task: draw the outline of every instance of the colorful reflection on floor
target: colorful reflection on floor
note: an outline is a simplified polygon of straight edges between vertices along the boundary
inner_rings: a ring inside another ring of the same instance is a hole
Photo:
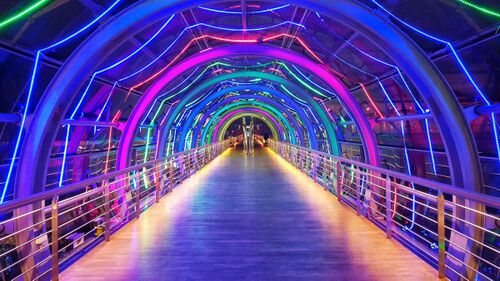
[[[347,207],[339,204],[334,197],[268,149],[259,148],[253,156],[244,155],[241,150],[233,149],[226,152],[142,215],[140,219],[126,226],[113,236],[111,241],[96,248],[62,274],[61,280],[428,280],[437,279],[436,271],[401,246],[385,238],[385,234]]]

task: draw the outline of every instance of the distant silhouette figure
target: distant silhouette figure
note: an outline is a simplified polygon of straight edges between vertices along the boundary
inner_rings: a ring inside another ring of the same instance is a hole
[[[242,121],[243,126],[244,138],[244,148],[245,154],[250,155],[254,153],[254,121],[252,117],[249,125],[246,124],[246,120],[244,117]]]

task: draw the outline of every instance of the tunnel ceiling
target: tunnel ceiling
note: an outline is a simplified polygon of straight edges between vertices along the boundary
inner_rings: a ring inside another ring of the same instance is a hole
[[[256,116],[272,133],[270,137],[390,169],[496,195],[500,188],[499,152],[500,46],[498,31],[500,12],[498,1],[433,0],[417,1],[347,0],[336,3],[325,1],[180,1],[171,5],[149,0],[151,7],[165,6],[138,23],[132,22],[145,1],[58,0],[54,1],[3,1],[0,7],[1,111],[2,115],[0,180],[2,189],[1,201],[68,184],[72,182],[223,139],[231,125],[243,116]],[[370,15],[368,19],[348,20],[354,16],[340,13],[346,6]],[[119,30],[118,24],[130,24],[130,28],[114,35],[107,31]],[[18,174],[29,170],[31,174],[29,182]]]

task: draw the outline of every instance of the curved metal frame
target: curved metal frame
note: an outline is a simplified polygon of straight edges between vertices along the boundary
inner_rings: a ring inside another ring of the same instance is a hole
[[[177,105],[168,118],[162,130],[169,131],[173,123],[173,121],[180,112],[189,101],[207,88],[225,80],[237,78],[259,78],[269,80],[283,85],[287,85],[293,91],[300,94],[300,96],[308,101],[317,113],[325,126],[328,135],[330,139],[330,144],[333,154],[338,155],[338,145],[334,131],[328,119],[327,115],[316,102],[315,100],[308,95],[297,85],[287,80],[277,76],[266,73],[255,71],[245,71],[241,72],[236,72],[219,76],[205,82],[191,91],[187,96],[183,97],[182,101]],[[162,156],[166,135],[162,138],[158,144],[160,146],[158,150]],[[209,56],[208,51],[202,54]],[[136,112],[133,114],[141,114]],[[196,57],[191,58],[196,60]]]
[[[146,91],[132,111],[131,117],[126,124],[120,143],[117,159],[117,168],[127,167],[132,141],[139,124],[148,108],[152,105],[163,88],[176,77],[180,74],[197,65],[204,64],[217,59],[234,56],[255,55],[283,60],[302,67],[315,74],[322,79],[337,93],[337,97],[341,100],[347,110],[354,119],[360,133],[364,145],[366,158],[368,162],[374,165],[379,165],[379,159],[377,142],[369,122],[358,103],[340,81],[332,75],[324,68],[308,59],[289,51],[284,50],[280,48],[262,45],[236,45],[214,48],[190,57],[186,59],[166,72]],[[324,119],[324,124],[330,136],[334,137],[334,133],[328,121]],[[183,106],[185,102],[181,101],[172,115],[175,116],[179,112],[178,108]],[[333,154],[338,154],[338,146],[331,150]],[[171,127],[171,122],[167,120],[165,128]],[[260,71],[255,74],[261,75]]]
[[[297,113],[306,126],[311,144],[311,148],[317,148],[317,144],[312,125],[306,115],[298,108],[298,104],[295,102],[285,94],[274,89],[260,85],[243,85],[241,86],[237,86],[225,88],[218,92],[210,94],[207,98],[203,99],[203,101],[193,109],[185,123],[180,140],[181,144],[185,138],[191,125],[193,120],[196,116],[209,102],[214,100],[228,93],[233,92],[237,92],[245,90],[249,90],[265,92],[281,98],[286,101],[289,106]],[[256,95],[243,95],[239,94],[238,98],[256,98],[264,100],[273,102],[278,105],[282,111],[284,107],[275,101],[267,97]],[[220,102],[232,100],[236,98],[232,97],[221,101]]]
[[[229,104],[227,107],[217,110],[212,117],[209,122],[204,128],[210,128],[211,125],[219,115],[226,113],[226,114],[232,110],[236,110],[240,109],[244,110],[251,109],[256,109],[261,110],[276,119],[276,120],[286,132],[285,128],[294,128],[282,113],[281,113],[274,108],[268,105],[251,101],[242,101]],[[289,138],[293,138],[289,142],[296,142],[295,135],[290,134]],[[204,131],[201,138],[203,144],[205,139],[207,131]],[[290,121],[292,121],[296,127],[298,126],[296,121],[294,119]],[[303,139],[299,136],[299,137],[303,143]]]
[[[224,139],[225,134],[230,125],[236,121],[240,118],[244,117],[247,115],[249,115],[249,113],[243,112],[239,114],[235,114],[228,120],[224,121],[222,125],[220,127],[220,131],[219,129],[218,134],[216,137],[216,139]],[[251,113],[250,115],[255,118],[262,120],[261,118],[262,117],[257,114],[255,114]],[[216,130],[215,130],[214,133],[218,131]],[[275,138],[274,135],[273,133],[273,138]],[[265,124],[268,126],[269,126],[267,123]],[[226,116],[231,116],[229,115],[228,115]],[[212,140],[211,144],[213,142]]]
[[[237,120],[242,117],[250,115],[265,122],[266,124],[270,129],[273,135],[273,138],[278,138],[276,137],[280,135],[279,134],[275,134],[272,127],[269,126],[272,125],[267,123],[264,115],[263,115],[259,112],[252,109],[247,109],[249,110],[244,109],[246,110],[236,110],[224,116],[223,119],[226,118],[228,119],[222,120],[222,125],[220,126],[221,130],[220,129],[218,136],[217,134],[217,139],[223,139],[226,131],[229,126]],[[213,141],[208,142],[212,144]],[[224,125],[227,128],[223,128]],[[214,130],[214,134],[216,131],[218,130]]]
[[[231,102],[239,99],[235,97],[229,100],[225,100],[224,103],[218,103],[211,106],[208,110],[213,110],[222,106],[225,108],[218,110],[212,115],[210,121],[206,124],[211,124],[218,116],[226,110],[238,105],[239,109],[244,104],[257,104],[254,102],[246,101],[242,100],[231,104]],[[284,119],[288,121],[288,119],[280,112],[276,110],[272,111],[265,107],[261,109],[266,112],[275,118],[278,117],[277,120]],[[200,134],[201,125],[205,123],[205,121],[208,116],[204,115],[199,124],[195,129],[193,134],[194,142],[197,142]],[[278,110],[283,110],[283,108],[278,106],[274,103],[268,101],[268,103],[261,103],[264,105],[277,107]],[[290,127],[295,130],[297,130],[297,128],[301,128],[293,117],[291,121],[294,127]],[[305,143],[304,136],[297,132],[297,135],[301,143]],[[286,125],[282,129],[286,132]],[[201,139],[204,144],[203,133]],[[180,139],[179,143],[182,143],[182,139]],[[291,134],[289,137],[291,142]]]

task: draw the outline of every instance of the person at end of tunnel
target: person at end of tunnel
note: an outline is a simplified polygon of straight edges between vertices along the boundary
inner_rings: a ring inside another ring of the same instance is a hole
[[[268,133],[264,133],[264,146],[268,146],[269,133],[268,135]]]

